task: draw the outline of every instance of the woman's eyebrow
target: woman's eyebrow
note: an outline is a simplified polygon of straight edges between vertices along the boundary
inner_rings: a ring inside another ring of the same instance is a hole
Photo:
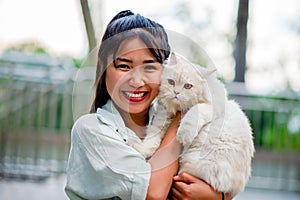
[[[133,62],[133,61],[129,59],[125,58],[121,58],[119,57],[115,59],[122,62],[134,63]]]
[[[151,60],[144,60],[143,63],[145,64],[152,63],[156,63],[157,61],[153,59],[149,59]]]
[[[122,62],[133,63],[133,61],[129,59],[120,57],[116,58],[116,60]],[[145,60],[144,59],[143,64],[153,63],[155,63],[158,62],[154,59],[148,59],[150,60]]]

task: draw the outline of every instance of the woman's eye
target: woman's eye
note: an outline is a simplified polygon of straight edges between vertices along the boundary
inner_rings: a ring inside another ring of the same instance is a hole
[[[184,88],[186,89],[190,89],[194,86],[192,84],[186,83],[185,85],[184,83]]]
[[[168,79],[168,83],[173,86],[175,86],[175,81],[171,79]]]
[[[116,65],[115,67],[116,69],[120,69],[126,71],[130,70],[130,67],[128,65],[124,64],[119,64],[121,65]]]
[[[146,70],[156,70],[157,68],[155,66],[151,65],[148,65],[143,68]]]

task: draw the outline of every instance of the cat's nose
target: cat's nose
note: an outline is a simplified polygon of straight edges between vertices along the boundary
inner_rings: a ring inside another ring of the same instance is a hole
[[[177,95],[179,94],[179,91],[175,90],[174,89],[174,94]]]

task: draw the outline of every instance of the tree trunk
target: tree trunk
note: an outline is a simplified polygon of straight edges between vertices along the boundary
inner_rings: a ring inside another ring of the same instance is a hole
[[[248,14],[249,0],[239,0],[238,16],[237,23],[237,31],[235,43],[235,49],[234,53],[235,63],[235,77],[234,81],[240,82],[244,82],[245,81],[246,63],[246,57],[247,37],[247,28]]]
[[[82,11],[83,14],[86,31],[89,45],[89,55],[87,59],[85,64],[88,65],[95,65],[96,61],[96,56],[95,58],[96,51],[93,49],[95,48],[97,44],[95,34],[94,28],[92,20],[88,3],[88,0],[80,0]]]
[[[89,45],[89,53],[96,45],[96,39],[93,25],[92,20],[88,3],[88,0],[80,0],[81,5],[82,9],[83,16],[87,34]]]

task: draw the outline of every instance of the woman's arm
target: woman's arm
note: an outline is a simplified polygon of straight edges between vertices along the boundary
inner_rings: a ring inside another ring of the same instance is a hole
[[[180,200],[180,199],[199,200],[197,199],[206,200],[222,200],[222,193],[220,192],[215,191],[211,186],[202,180],[195,177],[187,173],[182,173],[174,177],[174,182],[172,190],[172,198]],[[232,198],[229,193],[225,193],[224,196],[224,200],[231,200]]]
[[[181,115],[177,114],[174,118],[172,122],[167,130],[166,134],[159,148],[149,161],[151,165],[151,176],[147,194],[147,199],[153,199],[157,200],[161,199],[166,200],[167,196],[172,185],[173,179],[172,181],[173,176],[177,174],[178,168],[178,161],[179,155],[181,151],[181,145],[177,142],[176,137],[177,130],[178,128]]]

